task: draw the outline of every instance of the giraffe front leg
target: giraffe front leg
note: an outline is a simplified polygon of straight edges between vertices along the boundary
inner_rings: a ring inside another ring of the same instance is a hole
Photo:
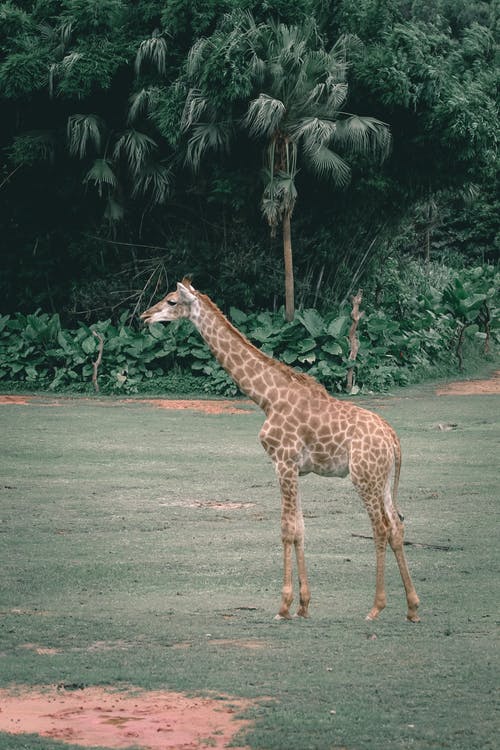
[[[308,609],[311,596],[308,581],[305,563],[304,546],[304,537],[302,532],[300,539],[296,540],[295,544],[300,590],[300,604],[296,616],[307,618],[308,616]]]
[[[277,620],[286,619],[290,619],[290,609],[293,599],[292,566],[292,541],[284,536],[283,539],[284,563],[284,578],[281,599],[281,603],[279,611],[275,618]]]
[[[280,609],[276,619],[290,619],[290,609],[293,599],[292,566],[292,547],[295,547],[300,585],[300,604],[297,615],[307,617],[310,594],[305,565],[304,550],[304,524],[298,496],[298,470],[296,464],[292,461],[276,461],[276,469],[279,479],[282,498],[281,521],[281,531],[284,554],[284,577]]]

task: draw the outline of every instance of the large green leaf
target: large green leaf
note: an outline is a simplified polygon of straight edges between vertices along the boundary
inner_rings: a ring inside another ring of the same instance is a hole
[[[296,314],[296,317],[304,326],[313,338],[318,338],[324,331],[324,320],[320,314],[314,309],[307,309]]]
[[[83,350],[86,354],[91,354],[95,352],[96,348],[96,340],[94,336],[89,336],[82,341],[81,346]]]
[[[338,342],[333,341],[329,341],[322,345],[321,349],[325,352],[332,355],[336,356],[340,356],[343,354],[343,350],[341,346]]]
[[[246,323],[248,318],[247,314],[238,309],[234,307],[230,307],[230,317],[234,323],[238,326]]]
[[[329,323],[325,332],[330,336],[336,339],[339,338],[346,333],[348,325],[349,319],[348,315],[343,315],[336,318]]]

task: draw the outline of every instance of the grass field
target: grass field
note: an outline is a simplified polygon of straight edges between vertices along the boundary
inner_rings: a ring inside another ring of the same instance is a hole
[[[302,478],[301,485],[306,526],[306,551],[313,597],[310,620],[274,621],[280,596],[282,558],[279,527],[279,495],[272,467],[257,441],[262,413],[212,415],[102,399],[38,399],[29,405],[0,405],[0,686],[49,684],[135,686],[261,699],[248,714],[255,723],[238,742],[266,750],[376,750],[448,748],[455,750],[488,750],[497,747],[499,725],[495,693],[498,683],[498,528],[497,524],[499,395],[437,397],[430,386],[360,403],[381,413],[398,430],[404,451],[399,503],[406,520],[407,556],[421,603],[421,624],[407,624],[404,593],[393,557],[389,551],[387,578],[388,606],[377,622],[365,622],[374,591],[374,553],[369,520],[348,479]],[[0,750],[61,748],[57,741],[0,734]]]

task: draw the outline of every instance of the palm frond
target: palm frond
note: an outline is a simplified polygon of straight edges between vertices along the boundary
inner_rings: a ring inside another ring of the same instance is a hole
[[[62,67],[67,70],[69,69],[83,57],[82,53],[75,52],[71,52],[64,56],[61,62]]]
[[[203,155],[208,151],[212,151],[222,153],[229,151],[230,143],[232,132],[227,123],[213,123],[201,123],[193,127],[191,136],[188,142],[186,156],[186,163],[192,167],[196,172],[199,169]]]
[[[251,136],[270,136],[277,130],[286,110],[283,102],[266,94],[261,93],[258,98],[251,102],[243,122],[248,129]]]
[[[269,170],[264,171],[266,182],[264,189],[262,201],[261,205],[262,211],[270,226],[275,226],[281,218],[285,212],[292,212],[297,198],[297,191],[295,183],[295,173],[286,172],[282,171],[276,174]]]
[[[188,91],[181,119],[181,127],[183,131],[186,131],[199,121],[200,118],[208,108],[208,100],[199,89],[192,88]]]
[[[117,183],[117,179],[109,161],[103,158],[100,158],[95,160],[91,168],[87,173],[84,179],[84,182],[92,182],[97,188],[100,196],[102,196],[105,185],[113,189]]]
[[[49,98],[52,99],[54,94],[54,83],[56,75],[59,69],[59,63],[53,63],[49,66],[48,79]]]
[[[141,42],[136,55],[135,64],[135,71],[138,76],[144,63],[150,62],[162,76],[166,74],[166,66],[168,47],[166,40],[156,31],[151,37]]]
[[[164,203],[170,194],[172,187],[172,170],[168,167],[160,163],[149,163],[136,177],[132,194],[135,197],[149,195],[152,203],[156,205]]]
[[[308,149],[306,152],[307,161],[313,172],[321,177],[331,179],[337,187],[344,187],[349,183],[351,172],[349,165],[336,153],[323,144],[313,149]]]
[[[343,146],[350,152],[374,156],[382,161],[388,156],[391,146],[391,135],[388,125],[375,118],[354,115],[351,115],[339,120],[334,135],[334,141]]]
[[[212,42],[208,39],[203,37],[196,41],[190,49],[188,54],[186,66],[186,72],[188,79],[191,79],[197,75],[201,67],[205,61],[205,55],[208,48],[212,46]]]
[[[65,49],[70,42],[73,31],[73,23],[70,19],[65,21],[61,24],[60,31],[60,43]]]
[[[290,133],[296,142],[303,141],[303,146],[306,151],[313,150],[322,145],[327,144],[334,134],[336,127],[336,121],[317,117],[305,117],[292,124],[290,128]]]
[[[337,79],[333,76],[329,76],[325,82],[325,93],[326,95],[324,105],[325,112],[336,113],[346,100],[348,91],[348,84]]]
[[[147,158],[157,146],[156,142],[149,136],[134,129],[129,129],[123,133],[116,143],[113,154],[114,158],[125,157],[130,171],[135,174],[142,168]]]
[[[91,146],[99,153],[101,147],[102,133],[104,129],[103,121],[96,115],[89,114],[85,115],[81,114],[70,115],[67,124],[67,136],[68,144],[71,155],[77,155],[81,158],[84,158]]]
[[[77,62],[83,58],[83,54],[76,52],[71,52],[64,56],[60,62],[52,63],[49,67],[48,85],[50,98],[53,98],[54,92],[54,85],[57,75],[67,73]]]
[[[54,42],[57,38],[57,34],[56,29],[49,24],[45,22],[40,22],[42,23],[37,24],[37,28],[43,40],[49,44]]]
[[[259,85],[263,82],[265,76],[266,70],[266,62],[256,51],[252,51],[249,64],[253,80]]]
[[[130,124],[140,117],[142,115],[148,113],[159,97],[159,87],[149,87],[147,88],[143,88],[138,91],[133,93],[129,98],[129,110],[127,118],[127,122]]]
[[[275,234],[275,230],[282,218],[282,213],[279,201],[277,198],[264,194],[261,203],[261,210],[263,215],[272,231],[271,234],[274,238]]]
[[[119,223],[123,219],[124,215],[124,209],[123,205],[118,202],[111,196],[109,196],[106,203],[106,207],[104,213],[104,217],[110,224],[114,224]]]

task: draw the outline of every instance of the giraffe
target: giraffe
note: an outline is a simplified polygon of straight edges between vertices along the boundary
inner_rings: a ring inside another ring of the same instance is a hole
[[[189,278],[184,278],[175,291],[141,314],[144,323],[166,322],[186,318],[192,322],[216,358],[243,392],[263,410],[266,418],[259,435],[262,445],[274,464],[281,491],[281,532],[284,560],[284,575],[278,619],[289,618],[293,595],[292,554],[295,549],[299,583],[299,605],[296,616],[307,617],[311,595],[306,569],[304,550],[304,523],[298,488],[298,477],[312,472],[325,477],[343,477],[349,474],[355,488],[363,500],[372,525],[376,554],[376,582],[374,603],[366,618],[373,621],[386,606],[384,577],[387,542],[394,552],[406,594],[408,621],[418,622],[418,597],[410,575],[403,547],[404,527],[396,505],[396,499],[401,463],[401,450],[399,440],[393,428],[379,416],[350,402],[333,398],[316,380],[268,356],[254,346],[230,322],[210,298],[194,289]]]

